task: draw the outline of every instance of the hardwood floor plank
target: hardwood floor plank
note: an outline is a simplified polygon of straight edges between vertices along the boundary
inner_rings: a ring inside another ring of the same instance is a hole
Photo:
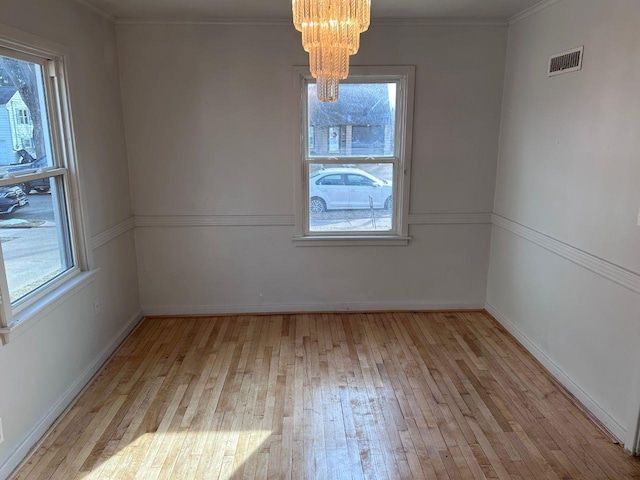
[[[148,319],[132,334],[10,479],[144,480],[187,479],[334,479],[339,480],[424,478],[441,480],[502,479],[640,479],[640,459],[627,457],[562,390],[536,360],[485,312],[391,312],[387,313],[312,314]]]

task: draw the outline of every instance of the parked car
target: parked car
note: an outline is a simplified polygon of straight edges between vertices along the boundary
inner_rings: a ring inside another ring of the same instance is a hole
[[[8,171],[14,173],[26,169],[38,169],[47,167],[48,165],[46,155],[36,160],[36,159],[30,155],[25,149],[16,152],[20,155],[21,159],[20,163],[10,165]],[[44,178],[42,179],[32,180],[28,182],[23,182],[20,186],[25,194],[29,194],[32,190],[36,190],[39,193],[45,193],[49,192],[51,187],[49,178]]]
[[[378,178],[358,168],[331,168],[316,172],[310,176],[309,186],[310,190],[309,210],[313,213],[320,213],[328,210],[341,209],[367,209],[372,207],[376,209],[393,209],[393,190],[392,183]]]
[[[39,193],[46,193],[50,191],[50,178],[44,178],[42,179],[33,180],[31,181],[22,183],[20,186],[26,195],[35,189]]]
[[[0,214],[7,214],[11,213],[16,209],[28,205],[28,200],[26,195],[21,188],[15,186],[11,187],[0,187]]]

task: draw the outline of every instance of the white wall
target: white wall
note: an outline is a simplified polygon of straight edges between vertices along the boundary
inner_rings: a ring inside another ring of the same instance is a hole
[[[126,221],[131,217],[128,172],[121,106],[114,26],[85,7],[66,0],[0,0],[1,23],[65,46],[70,51],[67,64],[81,178],[90,232],[95,238],[94,263],[100,269],[94,281],[57,307],[47,311],[43,318],[9,343],[0,347],[0,414],[4,429],[4,443],[0,444],[0,479],[5,477],[79,390],[138,320],[139,300],[133,234]],[[94,317],[92,303],[95,296],[101,299],[101,313]]]
[[[294,206],[292,124],[292,66],[309,64],[298,33],[291,26],[185,25],[119,25],[117,32],[135,215],[141,227],[136,230],[142,304],[146,313],[210,313],[232,311],[285,311],[341,309],[482,307],[485,299],[490,227],[488,220],[478,226],[464,214],[456,225],[411,225],[410,234],[415,238],[408,247],[297,247],[292,243]],[[414,214],[480,213],[492,211],[507,28],[479,26],[472,27],[376,26],[363,35],[361,52],[351,60],[353,65],[416,65],[415,122],[410,213]],[[240,223],[244,226],[215,226],[219,223]]]
[[[640,228],[637,224],[640,201],[640,136],[638,132],[640,117],[640,64],[636,59],[640,46],[640,4],[634,0],[564,0],[509,27],[509,35],[499,163],[494,210],[497,216],[493,232],[487,299],[489,309],[519,337],[630,448],[640,404],[640,366]],[[550,55],[584,44],[584,70],[547,79],[546,72]]]

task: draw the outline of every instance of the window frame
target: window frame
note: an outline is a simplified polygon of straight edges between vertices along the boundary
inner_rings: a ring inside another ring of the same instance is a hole
[[[306,66],[295,66],[293,70],[293,85],[296,100],[293,107],[295,111],[293,115],[294,155],[295,233],[293,240],[297,245],[304,246],[339,245],[407,245],[410,239],[408,221],[409,207],[415,77],[415,66],[351,66],[349,78],[340,83],[397,83],[396,99],[395,150],[392,156],[359,156],[343,157],[310,155],[307,127],[308,127],[307,97],[308,85],[315,82]],[[309,199],[309,166],[314,163],[332,164],[369,163],[393,164],[394,171],[393,188],[393,224],[391,231],[335,232],[318,232],[310,230]]]
[[[89,233],[87,229],[80,186],[72,114],[69,96],[65,58],[68,54],[66,48],[60,45],[0,24],[0,55],[37,64],[42,67],[44,90],[53,166],[42,169],[31,169],[0,176],[0,186],[12,185],[43,178],[54,178],[62,190],[61,199],[51,198],[55,208],[63,209],[69,241],[68,249],[74,266],[11,304],[2,250],[0,247],[0,336],[4,343],[8,342],[11,334],[30,320],[39,316],[40,312],[60,301],[61,296],[81,288],[93,279],[95,273]]]

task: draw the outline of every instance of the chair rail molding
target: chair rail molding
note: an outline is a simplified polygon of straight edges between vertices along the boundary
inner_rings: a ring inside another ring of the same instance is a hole
[[[135,217],[135,227],[191,227],[236,226],[294,226],[294,215],[144,215]]]
[[[633,272],[571,245],[506,218],[494,213],[492,219],[493,225],[523,238],[574,263],[587,269],[640,295],[640,274]]]
[[[295,220],[294,215],[288,214],[278,214],[274,215],[136,215],[134,223],[136,227],[146,228],[153,227],[186,227],[231,226],[295,226]],[[409,225],[462,225],[491,224],[492,213],[471,213],[418,213],[410,214],[408,218]]]
[[[134,217],[130,217],[125,220],[111,227],[99,234],[92,237],[91,242],[92,248],[95,250],[100,247],[108,243],[132,229],[134,228]]]
[[[410,225],[430,225],[465,224],[469,225],[478,224],[491,224],[492,218],[492,213],[433,213],[419,214],[409,214],[408,220]]]

